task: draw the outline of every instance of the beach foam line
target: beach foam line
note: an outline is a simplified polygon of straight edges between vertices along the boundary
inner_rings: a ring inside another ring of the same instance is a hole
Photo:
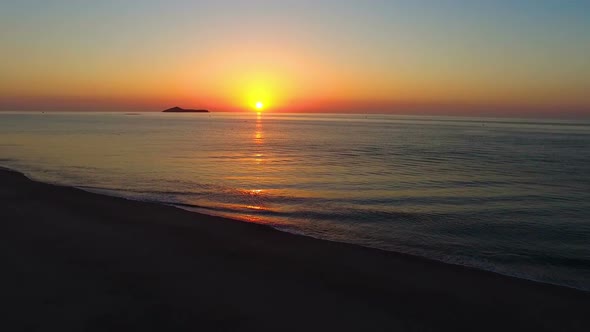
[[[269,219],[245,217],[237,215],[245,211],[218,207],[201,205],[139,198],[125,193],[132,193],[136,191],[100,188],[89,186],[69,186],[58,183],[44,182],[39,181],[21,171],[8,167],[0,165],[0,170],[8,171],[22,175],[31,181],[64,187],[69,187],[96,194],[120,198],[133,201],[157,204],[175,207],[187,211],[217,217],[232,219],[239,222],[254,223],[266,226],[282,232],[335,243],[343,243],[371,249],[394,253],[432,261],[496,274],[542,284],[572,289],[585,292],[590,292],[590,288],[574,283],[550,282],[531,273],[527,273],[506,269],[476,257],[459,257],[433,254],[429,252],[398,246],[395,250],[360,242],[335,240],[325,236],[308,232],[297,228],[292,225],[275,222]],[[285,214],[278,211],[268,211],[267,216],[284,216]],[[326,218],[332,218],[335,216],[330,214]],[[400,216],[406,216],[409,214],[401,213]],[[309,216],[305,212],[299,215]]]

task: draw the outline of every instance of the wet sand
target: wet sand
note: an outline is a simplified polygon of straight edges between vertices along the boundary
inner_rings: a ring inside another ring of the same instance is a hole
[[[550,331],[590,331],[590,293],[502,276],[496,274],[399,254],[283,233],[268,227],[190,212],[172,207],[117,198],[32,181],[18,173],[0,170],[0,235],[2,320],[0,326],[3,331],[353,331],[485,331],[511,330]]]

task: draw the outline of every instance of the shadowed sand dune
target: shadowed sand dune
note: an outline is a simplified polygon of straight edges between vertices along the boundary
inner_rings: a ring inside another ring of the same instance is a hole
[[[347,244],[335,243],[279,232],[267,227],[184,211],[176,208],[89,193],[73,188],[55,186],[31,181],[19,173],[0,170],[1,227],[0,250],[3,267],[0,279],[3,313],[0,325],[3,331],[268,331],[432,331],[444,330],[487,331],[510,330],[553,331],[590,331],[590,294],[579,291],[500,276],[495,274]]]

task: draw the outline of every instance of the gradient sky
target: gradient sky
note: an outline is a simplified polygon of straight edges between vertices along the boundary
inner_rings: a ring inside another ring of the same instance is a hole
[[[170,106],[203,107],[221,111],[248,110],[259,99],[272,111],[304,111],[387,112],[411,114],[590,116],[590,1],[511,0],[477,1],[442,0],[422,1],[344,1],[122,1],[34,1],[22,0],[0,3],[0,110],[159,110]]]

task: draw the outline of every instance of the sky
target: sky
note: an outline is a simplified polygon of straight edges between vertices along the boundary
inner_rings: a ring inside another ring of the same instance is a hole
[[[393,0],[255,1],[188,1],[174,0],[38,1],[23,0],[0,2],[0,110],[156,111],[173,106],[207,108],[213,111],[251,111],[257,102],[263,102],[265,110],[279,112],[374,112],[410,114],[590,117],[590,1],[508,0],[485,1],[431,0],[397,1]]]

